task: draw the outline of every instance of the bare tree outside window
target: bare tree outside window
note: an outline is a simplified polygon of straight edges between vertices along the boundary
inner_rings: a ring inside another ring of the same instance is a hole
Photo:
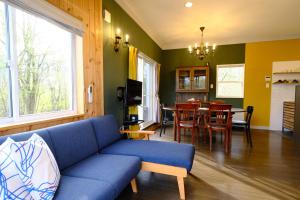
[[[27,14],[21,11],[17,11],[16,16],[17,25],[16,26],[17,32],[18,66],[19,100],[20,115],[24,115],[65,110],[71,110],[71,104],[70,100],[71,92],[71,77],[71,60],[65,60],[71,57],[66,55],[72,52],[66,53],[67,50],[71,51],[70,46],[71,35],[65,31],[50,24],[49,23],[45,25],[45,21]],[[59,49],[53,44],[54,36],[58,39],[62,37],[65,38],[65,48]],[[57,32],[47,32],[51,30]],[[40,28],[44,26],[45,30]]]
[[[76,88],[74,88],[74,74],[78,60],[76,52],[83,51],[77,44],[81,37],[60,25],[29,13],[0,1],[0,124],[22,120],[30,120],[40,118],[45,118],[51,116],[57,116],[74,113],[75,112],[74,105],[74,99]]]

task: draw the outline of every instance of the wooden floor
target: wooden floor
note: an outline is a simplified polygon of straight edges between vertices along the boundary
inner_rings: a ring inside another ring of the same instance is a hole
[[[248,147],[243,132],[238,131],[234,131],[233,136],[231,153],[227,155],[224,154],[223,146],[220,142],[221,138],[217,135],[213,150],[210,154],[208,144],[200,141],[195,145],[196,151],[193,168],[191,173],[185,181],[187,199],[199,200],[203,199],[207,200],[214,199],[239,200],[245,200],[300,199],[300,155],[296,153],[296,148],[292,141],[287,137],[283,137],[278,133],[254,130],[252,131],[253,137],[253,148]],[[176,178],[169,176],[159,174],[144,172],[140,172],[137,178],[139,193],[133,194],[130,187],[127,187],[125,191],[120,195],[119,200],[127,199],[152,200],[174,200],[179,199],[179,195]],[[154,140],[172,141],[173,137],[171,128],[160,138],[158,133],[150,139]],[[188,135],[182,138],[184,143],[190,143],[191,137]]]

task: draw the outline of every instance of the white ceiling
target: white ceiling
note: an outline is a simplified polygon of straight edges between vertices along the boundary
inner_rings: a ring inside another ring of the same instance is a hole
[[[205,26],[204,36],[204,40],[211,43],[224,44],[244,43],[250,42],[300,38],[300,0],[189,0],[194,3],[192,8],[184,8],[185,0],[115,0],[142,28],[162,49],[169,49],[184,48],[200,40],[200,26]]]

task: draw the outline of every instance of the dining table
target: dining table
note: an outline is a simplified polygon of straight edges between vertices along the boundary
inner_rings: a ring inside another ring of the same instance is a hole
[[[174,121],[173,126],[174,141],[178,140],[177,139],[177,135],[176,120],[176,107],[175,105],[173,106],[165,106],[161,109],[168,111],[173,112]],[[233,115],[236,113],[241,113],[246,112],[246,110],[242,108],[237,108],[233,107],[231,110],[231,114],[230,118],[232,118],[232,114]],[[207,107],[199,107],[199,112],[204,114],[209,111],[209,108]],[[231,146],[232,131],[232,127],[229,132],[229,149]],[[226,111],[229,112],[229,111],[230,110]]]

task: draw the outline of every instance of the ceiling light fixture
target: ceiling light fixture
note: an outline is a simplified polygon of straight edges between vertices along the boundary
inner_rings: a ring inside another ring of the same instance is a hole
[[[192,2],[186,2],[185,5],[186,8],[191,8],[193,4]]]
[[[206,27],[200,27],[201,33],[201,41],[199,47],[197,42],[196,44],[195,42],[194,47],[194,48],[190,45],[188,48],[189,53],[192,54],[194,53],[200,60],[203,60],[210,52],[209,44],[208,42],[204,43],[203,38],[203,32],[205,28]],[[212,53],[214,53],[216,48],[216,44],[214,43],[212,47]]]

